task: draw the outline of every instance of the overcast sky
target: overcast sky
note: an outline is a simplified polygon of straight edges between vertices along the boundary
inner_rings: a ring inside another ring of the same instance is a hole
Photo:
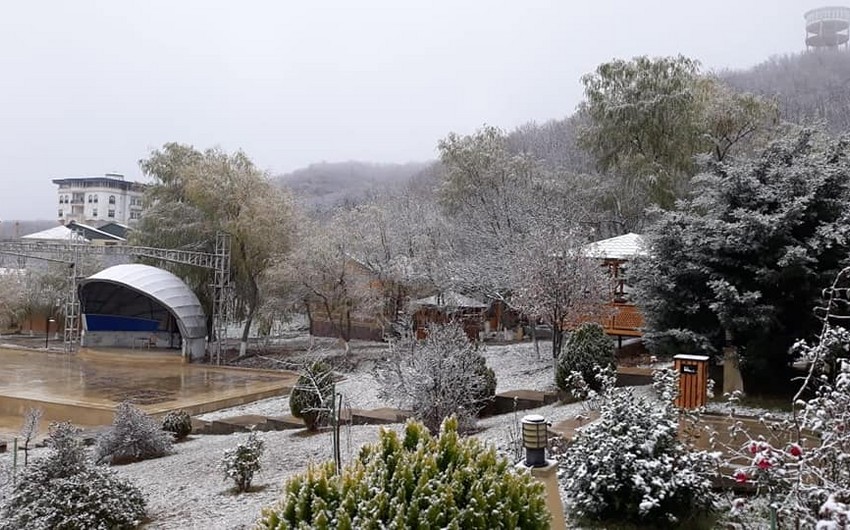
[[[409,1],[136,1],[8,1],[0,18],[0,219],[50,219],[56,217],[56,190],[51,178],[119,172],[141,181],[137,161],[167,141],[245,150],[261,167],[278,174],[321,161],[401,162],[434,158],[436,141],[451,131],[467,133],[487,122],[508,129],[530,120],[543,121],[572,113],[582,96],[579,77],[610,58],[681,53],[699,59],[707,69],[749,67],[771,56],[803,50],[804,12],[825,2],[808,0],[695,0]]]

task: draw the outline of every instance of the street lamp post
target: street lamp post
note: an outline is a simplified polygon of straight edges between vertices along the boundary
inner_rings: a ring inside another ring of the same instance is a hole
[[[46,321],[46,328],[45,333],[46,331],[45,342],[45,349],[49,351],[49,343],[50,327],[50,323],[55,322],[55,319],[53,318],[48,317]]]

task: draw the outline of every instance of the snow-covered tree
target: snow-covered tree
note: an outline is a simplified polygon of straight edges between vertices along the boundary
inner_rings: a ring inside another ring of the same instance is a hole
[[[225,480],[229,479],[233,481],[238,492],[245,492],[249,490],[255,473],[261,469],[261,458],[264,451],[264,442],[255,431],[250,433],[247,439],[232,449],[225,450],[219,465],[225,476]]]
[[[275,262],[289,250],[293,228],[293,205],[289,193],[272,183],[266,173],[256,167],[247,155],[240,151],[231,154],[218,149],[199,151],[190,146],[170,142],[139,163],[143,172],[155,181],[146,192],[149,205],[132,237],[136,243],[150,246],[212,251],[217,230],[231,234],[231,272],[236,290],[237,304],[245,319],[239,353],[244,355],[252,321],[263,300],[260,284],[262,277]],[[196,286],[196,291],[206,293],[211,282],[210,272],[183,266],[175,269],[178,275],[186,277]]]
[[[634,262],[630,276],[636,288],[636,298],[646,319],[647,340],[653,351],[683,353],[718,353],[728,331],[743,363],[746,384],[762,383],[767,390],[785,377],[792,357],[790,347],[798,337],[811,337],[820,326],[812,311],[821,289],[847,263],[850,252],[850,140],[831,139],[807,129],[776,141],[757,158],[712,165],[694,181],[694,197],[680,203],[678,211],[665,212],[649,230],[650,257]]]
[[[139,489],[104,466],[95,465],[87,454],[78,429],[67,423],[51,424],[48,444],[51,450],[49,456],[37,460],[21,473],[11,494],[0,510],[0,530],[39,529],[56,529],[129,530],[137,527],[145,517],[145,500]]]
[[[651,58],[643,56],[628,60],[619,59],[601,64],[594,72],[582,77],[586,98],[580,110],[587,115],[588,125],[580,133],[580,144],[594,154],[602,171],[629,186],[643,191],[653,204],[670,209],[678,197],[688,189],[688,180],[695,172],[695,155],[706,154],[717,160],[724,160],[729,153],[759,131],[772,127],[778,118],[774,103],[757,96],[730,90],[715,79],[701,75],[698,62],[682,56]]]
[[[551,226],[546,230],[541,229],[534,238],[526,241],[522,247],[514,250],[510,281],[512,305],[524,314],[549,324],[553,329],[552,350],[553,358],[557,358],[562,350],[564,334],[568,326],[577,324],[583,321],[605,316],[611,294],[611,285],[608,269],[602,266],[598,260],[584,255],[582,248],[584,241],[575,230],[561,226]]]
[[[112,426],[98,436],[95,451],[97,461],[115,464],[160,457],[172,452],[172,434],[162,430],[159,422],[135,406],[131,402],[125,401],[117,406]]]
[[[352,333],[352,323],[357,316],[372,317],[380,311],[381,291],[370,284],[376,278],[353,256],[351,243],[347,238],[343,223],[339,225],[336,220],[343,213],[338,213],[336,218],[328,222],[305,219],[300,223],[298,240],[289,259],[281,265],[283,269],[282,275],[290,286],[290,293],[299,297],[306,308],[311,321],[320,316],[331,325],[348,352]]]
[[[24,453],[24,466],[28,465],[29,448],[30,444],[34,441],[38,434],[40,421],[43,415],[43,410],[39,408],[29,408],[25,413],[21,429],[19,433]]]
[[[495,393],[495,375],[487,365],[479,344],[470,342],[459,322],[429,326],[426,338],[422,342],[409,337],[404,337],[391,343],[388,358],[376,368],[376,378],[380,385],[379,396],[405,409],[413,411],[413,416],[435,433],[445,418],[455,414],[463,432],[474,426],[476,415]]]

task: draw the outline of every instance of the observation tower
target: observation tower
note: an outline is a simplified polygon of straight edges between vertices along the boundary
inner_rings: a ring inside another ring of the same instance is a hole
[[[850,37],[850,7],[830,6],[813,9],[804,14],[806,24],[806,41],[807,49],[842,49],[847,50]]]

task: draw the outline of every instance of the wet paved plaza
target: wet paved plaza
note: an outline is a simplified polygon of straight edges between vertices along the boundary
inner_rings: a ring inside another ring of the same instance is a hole
[[[46,432],[47,422],[68,420],[85,427],[110,424],[115,405],[128,399],[152,414],[161,414],[169,410],[183,409],[194,415],[273,396],[287,394],[297,379],[296,373],[215,367],[201,364],[185,364],[179,356],[168,351],[144,350],[85,350],[72,355],[0,348],[0,438],[5,438],[19,430],[24,412],[32,406],[43,409],[42,431]]]

